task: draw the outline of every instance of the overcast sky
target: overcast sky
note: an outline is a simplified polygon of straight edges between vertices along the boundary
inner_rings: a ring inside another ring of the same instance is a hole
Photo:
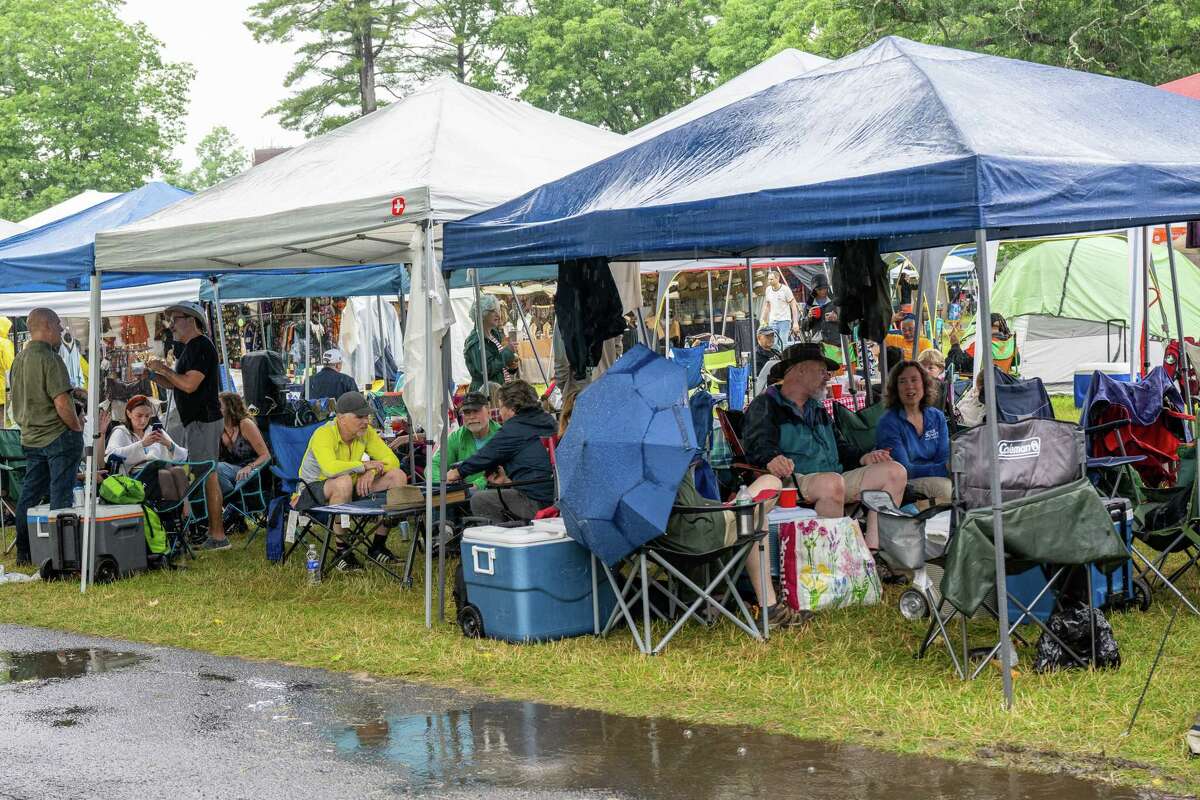
[[[257,44],[244,25],[250,0],[208,0],[198,3],[193,0],[127,0],[122,15],[127,21],[142,21],[164,45],[166,60],[191,62],[196,71],[189,97],[189,113],[186,121],[187,141],[175,151],[186,169],[195,166],[195,145],[213,126],[226,125],[249,152],[258,147],[295,145],[303,140],[302,133],[282,130],[274,116],[264,116],[266,110],[288,94],[282,83],[294,60],[291,45]]]

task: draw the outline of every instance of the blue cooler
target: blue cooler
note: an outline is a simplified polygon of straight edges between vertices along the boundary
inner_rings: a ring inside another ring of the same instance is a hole
[[[541,641],[595,633],[592,596],[593,576],[599,588],[599,616],[601,627],[615,608],[615,599],[605,576],[598,569],[594,577],[590,552],[567,536],[562,519],[536,521],[530,526],[518,528],[487,526],[465,529],[461,545],[461,556],[468,603],[479,610],[484,636],[514,642]]]
[[[780,543],[779,528],[782,523],[814,518],[818,515],[814,509],[801,507],[789,508],[776,507],[768,514],[769,544],[769,561],[770,575],[774,578],[778,578],[780,573]]]
[[[1035,566],[1019,574],[1010,574],[1006,576],[1006,588],[1010,594],[1031,610],[1032,616],[1045,624],[1054,608],[1057,596],[1057,590],[1062,584],[1062,578],[1048,591],[1044,593],[1038,603],[1030,608],[1030,603],[1046,585],[1046,574],[1041,566]],[[1008,604],[1008,614],[1010,622],[1015,621],[1023,612],[1010,600]],[[1024,624],[1035,624],[1028,616],[1023,620]]]
[[[1089,389],[1093,374],[1098,371],[1120,382],[1129,382],[1130,376],[1129,364],[1125,362],[1092,362],[1078,365],[1074,373],[1073,391],[1075,407],[1082,408],[1084,400]]]
[[[1095,566],[1091,566],[1092,596],[1092,603],[1094,607],[1103,609],[1111,606],[1119,608],[1134,600],[1133,581],[1133,571],[1131,559],[1127,559],[1113,571],[1107,575]],[[1132,503],[1122,498],[1105,501],[1117,534],[1128,549],[1132,546],[1133,514]]]

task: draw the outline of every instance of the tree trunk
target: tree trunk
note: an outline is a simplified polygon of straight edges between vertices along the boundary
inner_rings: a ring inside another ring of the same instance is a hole
[[[457,45],[457,78],[460,83],[466,83],[465,52],[464,43],[460,40]]]
[[[355,36],[355,54],[358,58],[359,64],[359,82],[361,105],[361,111],[364,116],[376,110],[377,106],[375,87],[375,59],[372,30],[374,21],[373,17],[368,15],[362,23],[362,27]]]

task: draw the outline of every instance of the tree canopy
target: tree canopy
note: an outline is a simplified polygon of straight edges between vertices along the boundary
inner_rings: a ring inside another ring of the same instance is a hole
[[[115,0],[0,0],[0,117],[0,218],[21,219],[87,189],[124,192],[156,175],[178,169],[171,152],[182,140],[188,88],[193,74],[190,65],[164,62],[160,44],[142,24],[129,25],[117,17]]]
[[[250,166],[250,158],[233,133],[226,126],[216,126],[207,133],[196,146],[197,166],[187,172],[167,176],[166,180],[175,186],[195,192],[202,190],[243,172]]]

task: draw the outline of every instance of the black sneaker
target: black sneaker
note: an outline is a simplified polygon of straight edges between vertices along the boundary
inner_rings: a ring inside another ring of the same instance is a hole
[[[354,554],[348,548],[338,552],[335,556],[333,568],[341,572],[362,571],[364,567]]]
[[[231,544],[228,538],[216,539],[209,537],[197,548],[203,551],[216,551],[227,550],[231,548]]]
[[[368,550],[368,555],[370,559],[378,563],[383,564],[397,563],[399,560],[397,556],[384,545],[374,545]]]

